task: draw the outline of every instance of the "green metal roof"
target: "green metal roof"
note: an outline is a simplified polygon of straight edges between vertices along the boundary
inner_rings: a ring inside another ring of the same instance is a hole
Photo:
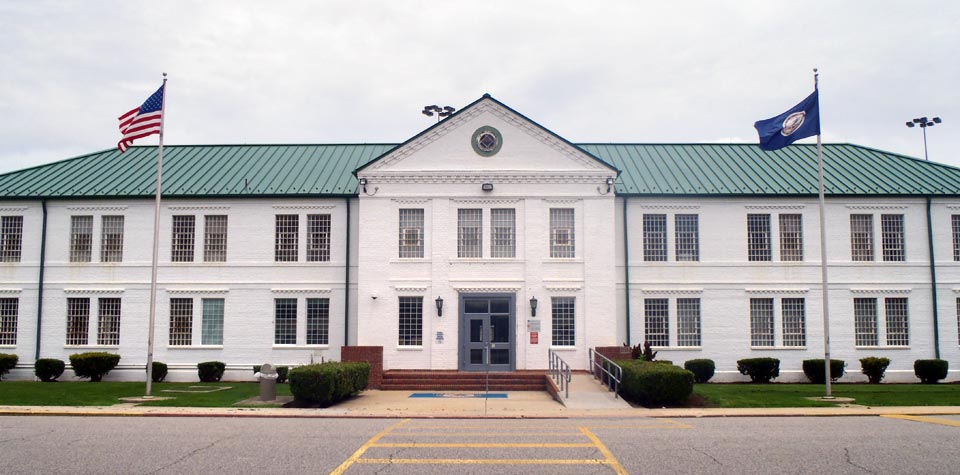
[[[754,144],[575,144],[621,171],[615,190],[620,195],[815,195],[817,191],[817,168],[816,145],[793,145],[775,152],[764,152]],[[394,148],[397,144],[330,144],[322,145],[188,145],[164,147],[164,197],[341,196],[355,196],[357,183],[352,171]],[[0,199],[152,197],[156,170],[156,147],[133,147],[124,154],[113,149],[0,175]],[[960,168],[849,144],[828,144],[823,146],[827,193],[834,195],[927,195],[960,196]]]

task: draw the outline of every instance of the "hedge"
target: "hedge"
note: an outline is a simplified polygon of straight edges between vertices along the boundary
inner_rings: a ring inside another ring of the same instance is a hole
[[[35,376],[43,382],[54,382],[61,376],[65,369],[65,363],[63,360],[51,358],[44,358],[42,359],[38,359],[35,363]]]
[[[104,352],[88,352],[70,355],[69,358],[73,369],[77,377],[82,378],[89,378],[91,382],[100,382],[103,376],[107,374],[116,367],[121,358],[120,355]]]
[[[768,383],[773,379],[779,376],[779,370],[780,362],[778,358],[752,358],[737,360],[737,366],[738,370],[741,374],[750,376],[752,382],[757,383]]]
[[[692,372],[674,365],[649,362],[645,362],[641,360],[624,360],[616,362],[623,368],[623,374],[620,393],[626,399],[632,400],[645,406],[656,405],[673,405],[685,401],[693,391],[694,376]]]
[[[0,380],[2,380],[2,376],[7,373],[16,366],[18,360],[18,356],[14,354],[8,354],[0,353]]]
[[[218,361],[209,361],[203,362],[197,364],[199,378],[201,382],[219,382],[221,379],[225,371],[225,363]]]
[[[369,363],[361,362],[328,362],[292,368],[288,373],[291,392],[297,402],[315,404],[321,407],[328,407],[366,388],[369,379],[370,369]]]
[[[715,375],[715,362],[710,359],[692,359],[694,360],[689,360],[684,363],[684,368],[690,371],[694,374],[694,379],[696,383],[706,383]]]
[[[824,384],[826,379],[825,370],[825,359],[809,359],[802,362],[802,368],[804,373],[811,383],[820,384]],[[836,381],[844,375],[844,370],[846,363],[842,360],[831,359],[830,367],[831,377],[831,381]]]
[[[163,382],[168,373],[168,367],[165,363],[153,361],[152,366],[151,378],[152,382],[157,383]]]
[[[887,358],[881,357],[867,357],[860,359],[861,367],[861,372],[868,377],[870,384],[879,384],[882,380],[884,378],[885,372],[891,361]]]
[[[916,376],[925,384],[934,384],[947,377],[949,364],[946,360],[938,359],[920,359],[914,361],[914,371]]]

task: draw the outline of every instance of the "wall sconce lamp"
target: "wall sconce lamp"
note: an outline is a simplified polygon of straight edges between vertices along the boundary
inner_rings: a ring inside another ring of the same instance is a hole
[[[614,177],[607,177],[605,180],[606,188],[606,192],[601,191],[601,187],[597,187],[597,191],[601,194],[609,194],[612,190],[615,181]]]
[[[482,191],[487,192],[493,191],[493,187],[494,188],[492,183],[483,183],[481,187]]]
[[[532,317],[536,317],[536,313],[538,302],[536,298],[537,297],[531,297],[530,301],[531,315]]]
[[[442,298],[438,296],[435,300],[437,311],[437,313],[438,317],[442,317],[443,300]]]
[[[368,182],[367,178],[359,178],[359,183],[362,189],[363,193],[369,196],[372,196],[376,194],[378,190],[378,187],[375,187],[373,193],[369,193],[367,190],[367,186]]]

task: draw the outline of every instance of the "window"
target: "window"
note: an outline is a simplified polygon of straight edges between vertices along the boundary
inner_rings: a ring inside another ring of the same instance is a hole
[[[399,258],[424,258],[424,209],[399,209]]]
[[[120,341],[121,298],[100,298],[98,301],[98,321],[97,344],[115,346],[119,345]]]
[[[18,303],[18,298],[0,298],[0,345],[17,345]]]
[[[772,261],[771,251],[770,218],[770,214],[748,214],[747,224],[748,228],[748,261]]]
[[[330,243],[331,215],[327,214],[312,214],[307,216],[307,262],[328,262],[330,259]]]
[[[204,256],[203,260],[206,262],[225,262],[227,253],[227,241],[228,219],[227,215],[208,215],[204,217]]]
[[[101,240],[101,262],[122,262],[124,229],[124,216],[101,216],[102,227]]]
[[[802,298],[784,298],[781,302],[782,310],[783,346],[805,346],[806,342],[805,335],[805,300]]]
[[[905,261],[904,236],[904,219],[903,215],[886,215],[881,215],[883,258],[884,261]]]
[[[803,245],[802,218],[802,214],[779,214],[780,246],[780,257],[781,261],[803,261]]]
[[[681,347],[695,347],[701,345],[701,312],[700,299],[694,298],[681,298],[676,301],[677,313],[677,345]]]
[[[773,299],[761,298],[759,299],[750,299],[751,337],[751,346],[758,347],[770,347],[774,346],[774,314]]]
[[[677,261],[699,261],[699,244],[698,215],[694,214],[677,214],[675,217],[675,249]]]
[[[92,254],[92,238],[93,216],[71,216],[70,255],[70,262],[91,262]]]
[[[645,332],[646,342],[648,342],[653,346],[669,346],[669,299],[645,299],[644,305],[645,313]]]
[[[67,326],[66,345],[88,345],[89,315],[90,317],[90,302],[89,298],[67,298]]]
[[[960,261],[960,215],[952,215],[952,219],[953,255],[954,261]]]
[[[868,214],[853,214],[850,216],[851,236],[851,257],[853,261],[871,261],[874,259],[873,230],[873,216]]]
[[[516,257],[516,222],[514,209],[491,209],[491,257],[496,258],[512,258]]]
[[[423,317],[423,297],[399,297],[399,307],[398,346],[422,346]]]
[[[0,218],[0,262],[20,262],[21,258],[22,230],[23,226],[23,216],[4,216]]]
[[[224,299],[215,298],[209,299],[202,299],[201,345],[223,345],[224,306]]]
[[[276,215],[275,219],[275,262],[296,262],[298,259],[298,247],[299,219],[299,215]]]
[[[958,326],[958,344],[960,344],[960,298],[957,298],[956,303],[957,301],[957,310],[958,320],[957,318]]]
[[[171,262],[192,262],[194,259],[195,217],[191,215],[185,215],[181,216],[173,216],[172,233],[172,241]]]
[[[854,305],[855,331],[855,346],[878,346],[877,318],[877,302],[875,298],[854,298]]]
[[[306,345],[325,345],[329,344],[329,299],[325,298],[308,298],[306,301],[307,306],[306,325]]]
[[[887,345],[892,346],[909,346],[909,322],[907,298],[885,298],[886,325],[886,335]]]
[[[274,344],[279,345],[295,345],[297,342],[297,299],[285,298],[280,299],[275,299],[275,335]]]
[[[643,237],[644,261],[667,261],[666,225],[666,215],[662,214],[643,214]]]
[[[576,342],[575,335],[575,298],[571,297],[551,297],[552,309],[552,346],[575,346]]]
[[[459,258],[478,258],[482,257],[482,245],[481,241],[482,231],[482,209],[458,209],[458,244],[457,246]]]
[[[188,346],[192,344],[193,303],[193,299],[187,298],[174,298],[170,300],[170,318],[169,341],[169,346]]]
[[[550,258],[575,258],[575,237],[574,208],[550,208]]]

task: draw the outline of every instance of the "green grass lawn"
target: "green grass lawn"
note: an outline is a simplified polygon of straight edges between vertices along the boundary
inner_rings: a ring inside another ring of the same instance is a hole
[[[707,407],[735,408],[756,407],[829,407],[835,404],[805,399],[809,397],[819,397],[824,395],[824,386],[811,384],[786,384],[773,383],[769,384],[695,384],[693,401],[700,402]],[[855,398],[854,404],[869,406],[960,406],[960,384],[937,384],[933,385],[913,384],[883,384],[879,385],[859,384],[833,384],[832,389],[833,396]]]
[[[0,405],[73,406],[95,406],[120,404],[120,398],[141,396],[145,394],[145,384],[141,382],[66,382],[46,383],[23,381],[2,381],[0,385]],[[152,395],[160,397],[174,397],[174,399],[142,403],[147,406],[185,407],[229,407],[238,402],[259,395],[259,384],[251,382],[198,383],[157,383],[153,385]],[[192,387],[199,386],[214,388],[228,386],[232,389],[213,392],[199,393],[168,393],[163,390],[188,390]],[[290,396],[289,384],[277,384],[277,396]]]

